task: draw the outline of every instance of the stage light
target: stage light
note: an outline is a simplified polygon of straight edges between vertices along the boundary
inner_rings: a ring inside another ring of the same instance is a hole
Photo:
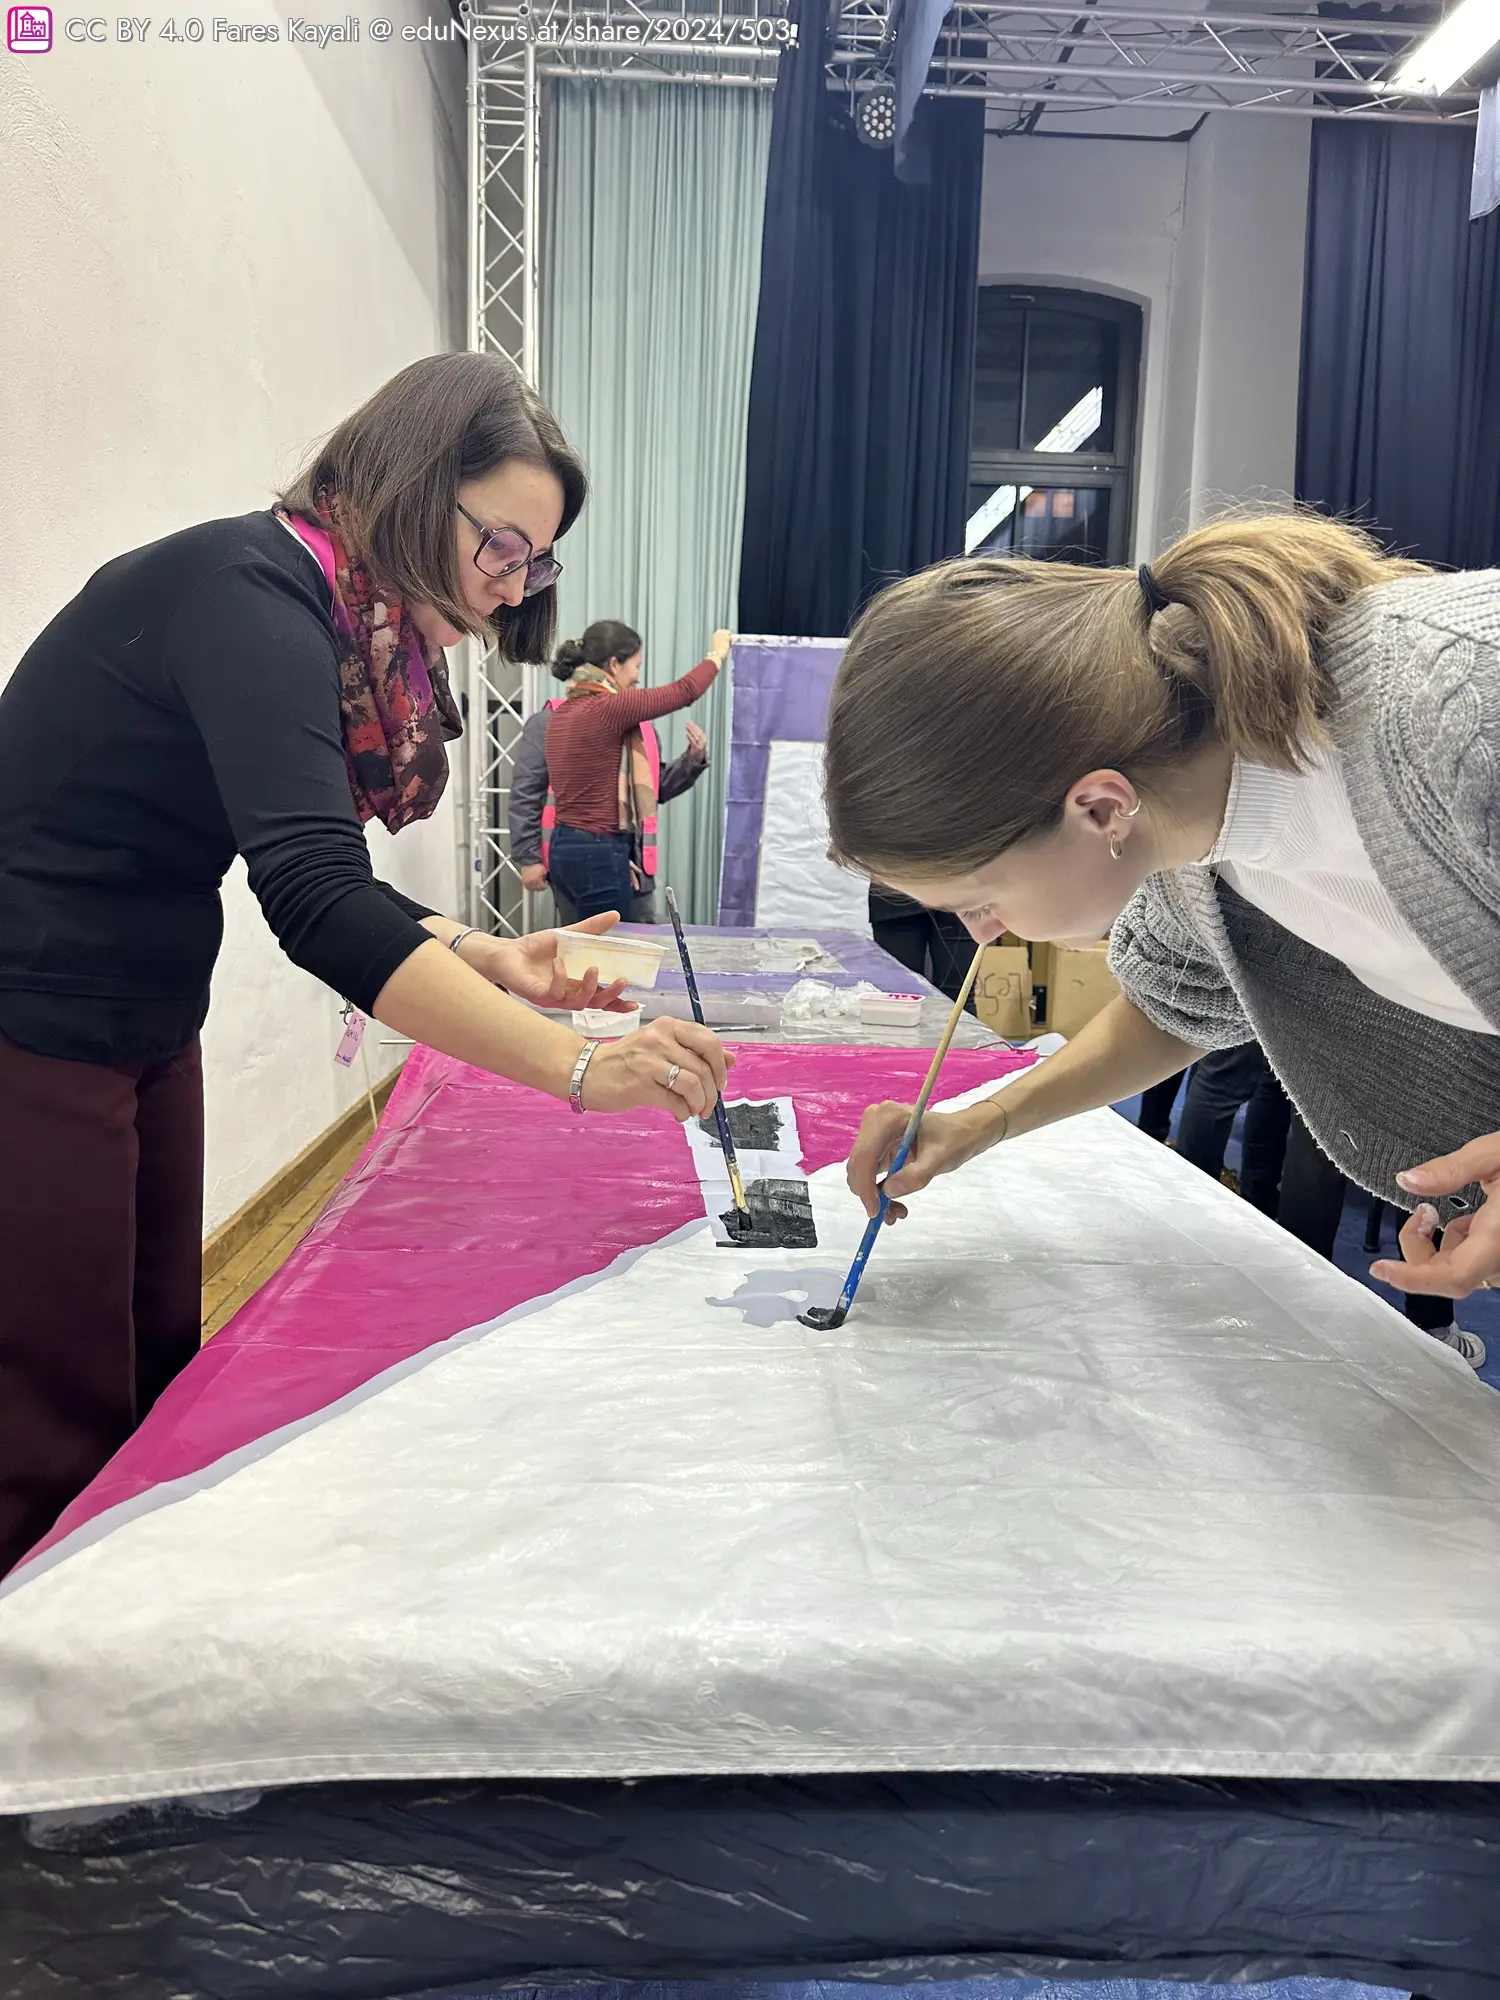
[[[864,143],[875,148],[889,148],[894,144],[896,133],[896,101],[894,88],[888,84],[880,84],[866,92],[859,100],[854,113],[854,124],[857,135]]]
[[[1393,82],[1396,89],[1435,96],[1443,94],[1468,73],[1500,40],[1500,0],[1460,0],[1460,4],[1436,26],[1396,72]]]

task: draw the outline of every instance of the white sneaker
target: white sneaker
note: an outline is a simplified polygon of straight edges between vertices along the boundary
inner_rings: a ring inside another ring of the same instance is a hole
[[[1485,1343],[1479,1336],[1465,1331],[1454,1324],[1445,1329],[1430,1329],[1432,1337],[1441,1341],[1456,1352],[1472,1367],[1477,1370],[1485,1365],[1487,1354]]]

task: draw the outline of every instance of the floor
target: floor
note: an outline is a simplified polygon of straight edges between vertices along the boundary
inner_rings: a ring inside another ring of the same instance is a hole
[[[362,1131],[336,1153],[310,1182],[265,1224],[259,1232],[205,1283],[202,1296],[202,1337],[206,1342],[279,1270],[299,1244],[368,1141],[368,1132]]]

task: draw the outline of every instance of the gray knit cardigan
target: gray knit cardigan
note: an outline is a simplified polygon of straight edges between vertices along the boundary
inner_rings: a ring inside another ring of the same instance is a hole
[[[1422,1017],[1370,991],[1342,963],[1307,945],[1238,896],[1207,867],[1193,866],[1151,877],[1123,913],[1111,933],[1110,962],[1128,998],[1153,1022],[1197,1049],[1219,1049],[1257,1038],[1316,1141],[1350,1178],[1393,1204],[1413,1206],[1394,1181],[1395,1173],[1500,1128],[1500,1037],[1468,1032]],[[1400,581],[1363,592],[1324,636],[1323,657],[1339,690],[1329,727],[1360,834],[1376,875],[1415,934],[1487,1019],[1500,1027],[1500,570]],[[1476,1199],[1475,1189],[1441,1207],[1445,1217]]]

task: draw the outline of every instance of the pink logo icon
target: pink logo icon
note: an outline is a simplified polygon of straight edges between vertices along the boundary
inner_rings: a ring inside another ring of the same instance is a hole
[[[48,6],[10,6],[7,16],[7,48],[14,53],[46,53],[52,49],[52,12]]]

